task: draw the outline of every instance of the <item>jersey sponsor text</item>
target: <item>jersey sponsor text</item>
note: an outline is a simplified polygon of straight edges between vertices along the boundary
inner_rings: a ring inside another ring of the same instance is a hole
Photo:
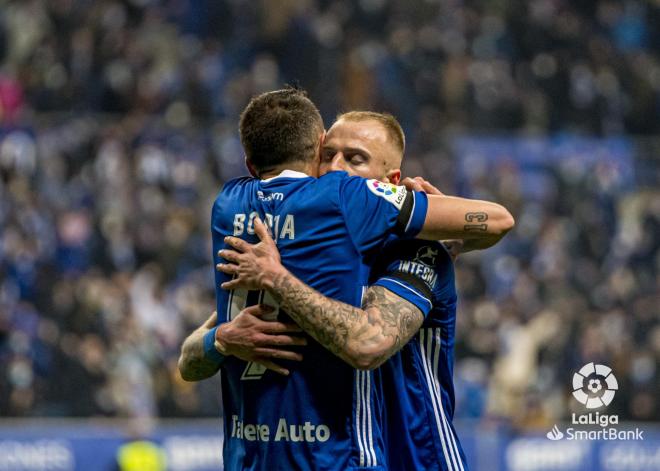
[[[276,442],[282,441],[301,442],[326,442],[330,437],[330,430],[328,426],[324,425],[315,425],[308,421],[303,424],[288,424],[285,418],[281,417],[278,421],[275,433],[272,440]],[[232,415],[232,421],[231,438],[241,439],[249,441],[258,441],[267,442],[271,441],[271,427],[266,424],[244,424],[237,415]]]
[[[438,276],[436,270],[425,264],[407,260],[401,260],[398,267],[398,271],[412,275],[422,280],[432,289],[435,285]]]

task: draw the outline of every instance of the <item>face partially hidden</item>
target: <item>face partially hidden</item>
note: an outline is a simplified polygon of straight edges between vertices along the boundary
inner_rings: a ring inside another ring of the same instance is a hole
[[[400,179],[400,166],[401,156],[395,145],[389,137],[388,132],[382,124],[374,120],[353,121],[340,119],[332,125],[325,137],[322,148],[319,175],[323,175],[332,171],[346,171],[349,175],[375,179],[389,183],[398,184]]]

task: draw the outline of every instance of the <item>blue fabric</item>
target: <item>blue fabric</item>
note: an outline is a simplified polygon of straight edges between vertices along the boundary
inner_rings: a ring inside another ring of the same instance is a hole
[[[400,297],[405,299],[414,305],[426,316],[432,308],[432,303],[430,299],[417,289],[415,286],[409,285],[403,280],[398,279],[394,277],[383,276],[385,277],[379,279],[374,285],[381,286],[396,294]]]
[[[371,276],[372,284],[384,286],[420,308],[425,315],[420,331],[380,368],[385,420],[385,439],[388,452],[388,470],[404,471],[414,469],[446,471],[464,471],[468,469],[464,452],[452,423],[454,408],[453,364],[457,298],[453,262],[441,242],[413,241],[392,241],[381,254]]]
[[[223,365],[224,461],[226,469],[263,470],[307,470],[386,469],[379,385],[374,372],[358,372],[312,340],[303,348],[304,362],[282,362],[292,373],[286,377],[229,356]],[[402,187],[393,187],[357,177],[350,177],[344,172],[332,172],[318,179],[287,173],[273,179],[262,181],[250,178],[240,178],[227,183],[213,205],[212,228],[214,263],[220,263],[216,251],[225,248],[224,236],[233,235],[254,243],[253,219],[258,216],[270,225],[284,264],[293,274],[322,294],[355,306],[360,305],[371,267],[370,256],[401,231],[401,226],[412,226],[414,221],[424,220],[426,208],[422,203],[406,217],[400,215],[406,197],[418,198],[419,194],[410,194]],[[218,271],[216,277],[217,310],[219,322],[226,322],[238,314],[244,307],[262,302],[276,306],[266,293],[241,290],[225,291],[218,287],[230,277]],[[289,317],[278,309],[273,315],[284,321]]]

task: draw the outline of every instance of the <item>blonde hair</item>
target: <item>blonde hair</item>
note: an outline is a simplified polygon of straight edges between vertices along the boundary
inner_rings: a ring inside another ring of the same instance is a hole
[[[336,121],[343,120],[357,122],[361,121],[374,120],[382,124],[388,133],[389,136],[395,144],[402,156],[405,150],[405,135],[399,123],[395,117],[388,113],[381,113],[369,111],[351,111],[337,115]]]

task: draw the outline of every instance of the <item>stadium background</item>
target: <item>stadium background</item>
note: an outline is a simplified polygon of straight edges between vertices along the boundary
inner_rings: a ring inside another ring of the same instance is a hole
[[[219,379],[193,384],[182,382],[175,365],[182,339],[205,319],[214,303],[208,223],[211,202],[224,181],[245,173],[237,129],[238,114],[253,94],[298,82],[319,106],[328,125],[339,110],[368,109],[393,112],[400,120],[409,138],[403,174],[424,176],[445,192],[500,201],[517,217],[517,227],[501,244],[483,254],[460,257],[456,266],[460,296],[456,363],[457,421],[476,470],[660,470],[660,371],[659,274],[660,260],[660,1],[635,1],[281,0],[0,0],[0,418],[0,470],[112,469],[101,460],[129,437],[148,437],[164,444],[172,470],[219,466]],[[645,443],[551,442],[543,436],[554,425],[568,421],[577,404],[570,395],[572,373],[590,360],[612,366],[621,386],[607,412],[648,431]]]

